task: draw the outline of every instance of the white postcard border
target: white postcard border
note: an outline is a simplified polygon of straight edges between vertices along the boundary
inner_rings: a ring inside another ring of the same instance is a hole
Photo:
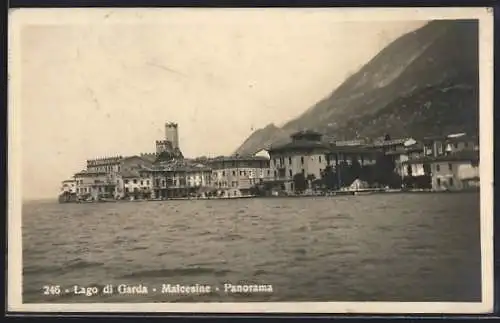
[[[457,313],[464,314],[487,313],[493,310],[493,151],[493,10],[489,8],[383,8],[259,9],[158,9],[154,8],[140,9],[91,8],[69,9],[17,9],[9,11],[8,74],[9,85],[8,100],[8,182],[8,299],[7,310],[13,312],[124,312],[219,313],[391,313]],[[90,24],[103,23],[107,24],[158,23],[164,22],[163,13],[176,10],[176,15],[190,15],[195,19],[206,19],[207,23],[214,23],[208,20],[209,16],[214,10],[237,11],[253,14],[258,19],[260,10],[286,11],[290,14],[295,14],[300,11],[313,14],[319,10],[332,10],[332,19],[347,21],[371,20],[376,21],[451,19],[479,19],[480,105],[480,165],[482,284],[482,302],[471,303],[449,302],[278,302],[210,303],[131,303],[22,304],[22,228],[21,210],[22,206],[21,167],[22,163],[21,116],[21,79],[20,38],[22,27],[26,25],[47,24]]]

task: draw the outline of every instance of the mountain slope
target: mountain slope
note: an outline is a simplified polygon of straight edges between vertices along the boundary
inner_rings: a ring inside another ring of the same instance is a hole
[[[237,149],[236,154],[251,154],[273,143],[286,140],[291,133],[305,128],[317,130],[339,139],[380,136],[388,132],[393,136],[418,136],[458,131],[476,132],[478,128],[478,92],[479,88],[478,59],[478,21],[460,20],[434,21],[415,31],[402,36],[390,44],[328,96],[307,110],[302,115],[279,128],[269,126],[254,133]]]

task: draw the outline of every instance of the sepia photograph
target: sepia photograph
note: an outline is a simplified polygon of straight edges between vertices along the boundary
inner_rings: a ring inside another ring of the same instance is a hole
[[[343,313],[486,313],[493,310],[493,13],[489,8],[342,8],[234,9],[182,8],[75,9],[19,9],[9,12],[8,307],[10,311],[64,312]]]

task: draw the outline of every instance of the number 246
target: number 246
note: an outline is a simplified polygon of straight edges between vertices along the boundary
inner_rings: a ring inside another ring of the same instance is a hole
[[[48,286],[43,286],[43,294],[46,295],[59,295],[61,292],[60,286],[58,285],[52,285]]]

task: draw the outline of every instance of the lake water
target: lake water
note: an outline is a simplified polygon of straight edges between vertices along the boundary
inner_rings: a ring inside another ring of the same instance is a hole
[[[479,193],[437,193],[432,194],[378,194],[361,196],[293,198],[271,198],[84,204],[58,204],[52,201],[28,202],[23,205],[23,302],[89,302],[300,301],[481,301]],[[141,284],[148,287],[148,295],[100,294],[90,297],[73,294],[73,285],[102,288],[113,283],[115,290],[119,284]],[[165,294],[158,291],[164,284],[204,284],[212,286],[212,292],[204,295],[181,295]],[[244,294],[225,292],[224,283],[271,285],[272,291]],[[60,285],[62,296],[44,295],[44,286]]]

